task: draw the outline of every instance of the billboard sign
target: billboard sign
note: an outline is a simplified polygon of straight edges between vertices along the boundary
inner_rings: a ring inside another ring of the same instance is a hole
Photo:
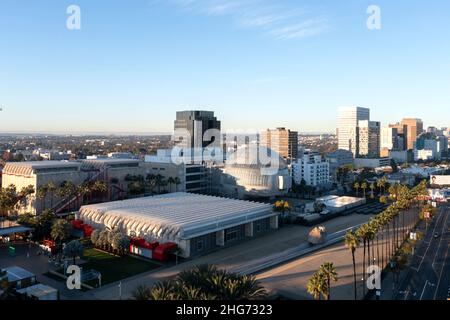
[[[430,183],[431,185],[446,186],[450,186],[450,175],[432,175],[430,178]]]

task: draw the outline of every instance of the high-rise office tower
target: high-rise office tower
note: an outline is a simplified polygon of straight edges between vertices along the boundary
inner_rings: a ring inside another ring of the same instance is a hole
[[[395,151],[399,151],[399,145],[401,140],[401,144],[404,141],[399,139],[398,132],[398,128],[385,127],[381,129],[380,146],[380,151],[381,157],[387,157],[389,156],[389,152],[395,150]]]
[[[176,145],[183,148],[187,151],[191,152],[193,161],[197,162],[199,161],[203,161],[203,158],[197,159],[201,155],[204,148],[211,147],[221,148],[220,139],[221,122],[217,120],[212,111],[201,111],[195,110],[193,111],[183,111],[177,112],[174,124],[175,134],[174,141]]]
[[[362,157],[377,158],[380,156],[380,134],[381,126],[380,122],[365,120],[363,120],[358,123],[359,148],[358,156]]]
[[[404,151],[408,149],[407,146],[407,136],[408,126],[403,124],[398,123],[394,124],[390,124],[388,128],[395,129],[397,132],[398,145],[397,147],[398,151]]]
[[[356,158],[359,154],[359,138],[358,129],[359,121],[370,120],[370,109],[354,106],[349,107],[343,107],[339,108],[338,115],[338,126],[337,130],[338,142],[338,148],[341,149],[351,151]]]
[[[416,141],[418,136],[423,133],[424,129],[423,123],[422,120],[413,118],[406,118],[402,120],[401,124],[402,126],[406,126],[406,149],[409,150],[413,150],[414,148],[414,144]]]
[[[260,141],[261,145],[270,149],[278,153],[279,155],[287,160],[292,160],[297,159],[298,155],[298,132],[294,131],[284,128],[278,128],[274,130],[268,129],[262,132],[260,136]]]

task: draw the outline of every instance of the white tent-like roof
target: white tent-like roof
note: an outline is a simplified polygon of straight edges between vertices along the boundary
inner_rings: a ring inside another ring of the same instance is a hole
[[[84,206],[80,210],[80,219],[95,228],[120,228],[129,234],[133,233],[149,240],[157,240],[176,241],[182,239],[189,239],[228,228],[277,215],[273,210],[272,206],[268,204],[217,197],[185,193],[172,193],[170,194]]]

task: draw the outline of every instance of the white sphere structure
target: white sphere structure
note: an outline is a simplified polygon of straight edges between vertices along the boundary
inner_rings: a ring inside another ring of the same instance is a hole
[[[267,197],[271,198],[285,194],[291,188],[291,179],[288,167],[286,161],[275,152],[265,147],[254,145],[250,145],[239,149],[227,158],[222,174],[221,182],[223,191],[226,195],[236,197],[241,199],[251,197]]]

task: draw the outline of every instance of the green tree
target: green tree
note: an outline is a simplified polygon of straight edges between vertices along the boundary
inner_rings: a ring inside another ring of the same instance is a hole
[[[323,274],[319,272],[315,272],[312,277],[308,280],[307,287],[307,291],[314,299],[315,300],[321,300],[322,295],[326,292],[326,279]]]
[[[169,186],[169,192],[172,192],[172,185],[175,184],[175,179],[173,177],[169,177],[167,181],[167,182]]]
[[[335,268],[333,263],[327,262],[325,262],[320,268],[319,272],[323,275],[326,280],[326,285],[325,287],[326,289],[324,294],[326,298],[326,300],[331,300],[331,281],[337,282],[338,280],[338,275]]]
[[[364,198],[366,198],[366,191],[368,187],[368,186],[367,182],[364,181],[361,185],[361,189],[363,190]]]
[[[63,219],[58,219],[53,222],[53,224],[51,230],[51,235],[52,239],[56,241],[57,243],[61,244],[66,240],[69,238],[71,230],[71,226],[69,222]]]
[[[41,202],[41,209],[42,211],[46,209],[45,202],[48,192],[47,185],[46,187],[45,185],[38,188],[36,194],[36,198],[40,200]]]
[[[73,240],[65,245],[63,253],[66,256],[73,259],[73,265],[77,264],[76,263],[76,258],[78,257],[83,258],[84,248],[80,241],[76,240]]]
[[[176,192],[178,192],[178,187],[181,183],[181,181],[179,177],[175,177],[174,180],[174,181],[176,188]]]
[[[354,185],[354,188],[356,192],[356,196],[358,197],[359,193],[360,185],[357,181]]]
[[[144,285],[139,285],[132,293],[133,300],[142,301],[150,300],[152,296],[152,292],[149,288]],[[160,300],[164,300],[166,299],[162,299]]]
[[[259,300],[267,297],[266,291],[253,276],[244,276],[217,269],[215,266],[207,265],[201,265],[181,272],[174,280],[157,283],[150,291],[150,300],[230,300],[234,301],[239,300]],[[146,290],[139,288],[141,292]]]
[[[57,191],[57,188],[55,184],[51,181],[45,186],[45,187],[47,191],[50,195],[50,206],[53,210],[53,206],[54,196]]]

